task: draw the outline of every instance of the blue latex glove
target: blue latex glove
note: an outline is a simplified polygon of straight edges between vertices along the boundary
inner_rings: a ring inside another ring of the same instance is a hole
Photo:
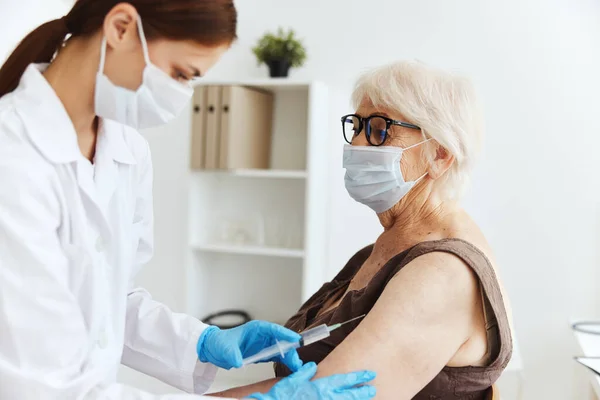
[[[263,400],[303,400],[307,399],[322,400],[371,400],[376,394],[376,388],[370,385],[356,386],[364,384],[374,379],[376,374],[370,371],[364,371],[346,374],[334,375],[311,381],[317,370],[316,364],[312,362],[306,364],[295,373],[275,384],[268,393],[262,394],[258,393],[250,395],[248,398]]]
[[[201,362],[213,364],[224,369],[241,368],[243,359],[255,354],[279,341],[297,342],[302,338],[299,334],[279,325],[263,321],[253,321],[231,329],[222,330],[214,326],[210,326],[202,332],[197,344],[198,357]],[[269,360],[265,360],[260,362],[283,362],[291,371],[297,371],[303,364],[295,349],[286,353],[282,359],[280,355]]]

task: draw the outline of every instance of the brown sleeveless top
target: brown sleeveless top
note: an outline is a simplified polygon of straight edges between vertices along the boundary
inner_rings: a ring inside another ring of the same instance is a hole
[[[474,271],[479,280],[484,307],[487,335],[487,362],[485,366],[446,367],[412,399],[421,400],[447,400],[451,399],[480,400],[491,399],[491,386],[498,379],[512,356],[512,340],[508,319],[499,285],[492,266],[484,253],[468,242],[458,239],[442,239],[444,240],[422,242],[390,259],[374,276],[364,288],[347,292],[337,307],[317,316],[325,304],[340,298],[345,293],[352,279],[372,252],[373,245],[366,247],[354,255],[338,275],[330,282],[324,284],[318,292],[314,294],[286,324],[285,326],[295,331],[300,332],[310,327],[325,323],[329,325],[345,321],[369,312],[388,283],[398,271],[417,257],[432,252],[446,252],[458,256]],[[319,363],[339,344],[346,338],[361,321],[345,325],[333,332],[330,337],[297,350],[303,362],[313,361]],[[275,364],[275,376],[282,377],[291,373],[284,364]]]

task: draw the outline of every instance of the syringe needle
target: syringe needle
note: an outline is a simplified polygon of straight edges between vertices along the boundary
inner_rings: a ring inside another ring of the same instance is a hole
[[[331,332],[335,330],[344,325],[354,321],[362,318],[366,316],[366,314],[362,314],[364,315],[359,316],[343,322],[341,323],[335,324],[329,327],[328,326],[329,332]]]

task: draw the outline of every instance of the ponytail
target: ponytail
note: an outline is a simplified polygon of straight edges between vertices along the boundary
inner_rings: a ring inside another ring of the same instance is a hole
[[[61,18],[45,23],[33,31],[22,40],[0,69],[0,97],[16,89],[23,74],[29,64],[34,63],[46,63],[50,62],[56,52],[62,44],[66,36],[70,33],[67,25],[66,18]]]

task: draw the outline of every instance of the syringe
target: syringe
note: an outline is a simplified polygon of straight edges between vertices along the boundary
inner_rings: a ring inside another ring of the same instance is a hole
[[[340,323],[334,324],[330,326],[323,324],[300,333],[301,337],[299,342],[278,341],[273,345],[264,349],[257,353],[244,359],[243,361],[243,365],[253,364],[265,360],[271,359],[279,354],[283,357],[288,351],[308,345],[329,337],[331,332],[346,324],[354,321],[363,317],[367,314],[365,314]]]

